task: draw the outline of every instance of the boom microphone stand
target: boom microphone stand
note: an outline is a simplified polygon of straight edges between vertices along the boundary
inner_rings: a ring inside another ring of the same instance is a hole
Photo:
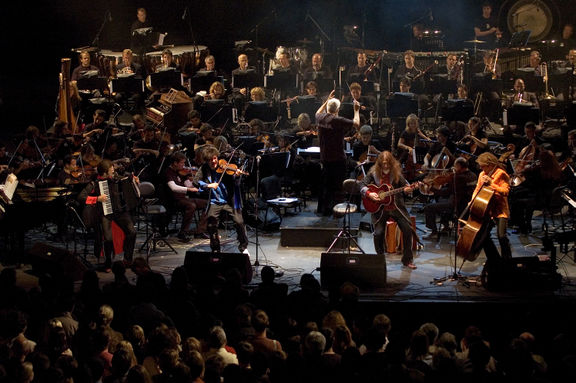
[[[257,154],[256,159],[257,166],[256,173],[256,196],[254,199],[254,213],[256,221],[255,228],[255,259],[254,266],[260,266],[259,259],[259,249],[260,245],[259,242],[258,219],[258,209],[259,193],[260,171],[260,164],[261,156]]]

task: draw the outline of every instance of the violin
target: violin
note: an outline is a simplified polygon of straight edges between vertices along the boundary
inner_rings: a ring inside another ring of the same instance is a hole
[[[224,173],[224,172],[229,175],[241,174],[242,175],[249,175],[249,173],[239,169],[237,165],[229,163],[224,159],[220,159],[217,166],[216,171],[218,173]]]
[[[198,169],[197,167],[184,167],[178,171],[178,173],[180,176],[189,177],[193,177],[197,173]]]

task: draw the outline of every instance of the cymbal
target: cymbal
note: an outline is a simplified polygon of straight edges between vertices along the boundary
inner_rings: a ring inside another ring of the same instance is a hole
[[[468,40],[463,42],[468,43],[483,44],[487,42],[485,41],[479,40],[475,39],[476,40]]]

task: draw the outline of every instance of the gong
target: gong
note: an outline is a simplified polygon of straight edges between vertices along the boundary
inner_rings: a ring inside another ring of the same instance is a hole
[[[529,42],[535,42],[546,38],[550,32],[554,23],[554,19],[558,20],[558,14],[557,7],[549,1],[537,0],[521,0],[517,1],[507,1],[501,9],[501,15],[505,12],[507,22],[507,26],[510,33],[518,32],[527,30],[531,31]]]

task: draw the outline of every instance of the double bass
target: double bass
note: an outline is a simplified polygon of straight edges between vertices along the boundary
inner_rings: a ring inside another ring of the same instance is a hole
[[[480,252],[482,242],[489,233],[490,228],[489,223],[490,218],[487,213],[495,191],[485,184],[474,196],[471,201],[460,217],[459,221],[464,224],[457,239],[455,254],[460,257],[468,261],[474,261],[478,256]],[[462,218],[468,210],[469,214],[468,218],[464,223]],[[489,175],[491,177],[497,167],[494,168]]]
[[[75,134],[77,130],[77,120],[71,104],[71,85],[70,80],[71,58],[62,58],[61,61],[60,86],[58,98],[58,118],[62,121],[66,122],[70,131]]]

